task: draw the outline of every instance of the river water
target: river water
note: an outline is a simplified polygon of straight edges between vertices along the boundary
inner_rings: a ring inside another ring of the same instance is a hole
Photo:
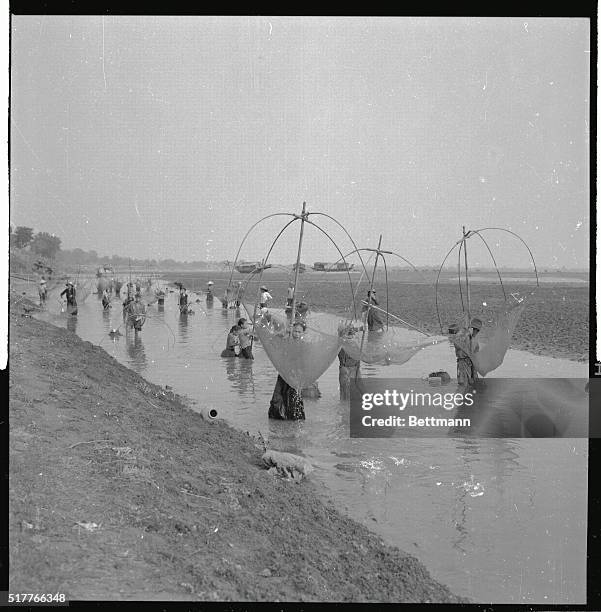
[[[47,310],[40,317],[76,332],[82,338],[100,346],[119,361],[158,385],[169,385],[203,407],[214,407],[221,417],[240,430],[263,434],[272,448],[304,455],[317,467],[311,477],[323,484],[324,494],[351,517],[363,523],[390,543],[419,558],[437,580],[448,585],[454,593],[485,603],[586,603],[587,439],[481,438],[466,437],[361,439],[349,437],[349,406],[339,401],[337,360],[319,380],[321,399],[305,399],[306,422],[272,421],[266,416],[277,373],[260,346],[255,346],[255,361],[220,358],[229,328],[237,322],[235,310],[222,310],[218,299],[210,309],[203,300],[194,305],[195,315],[179,316],[175,293],[168,293],[163,309],[154,304],[141,334],[119,330],[124,334],[113,339],[107,333],[123,324],[120,303],[114,299],[110,312],[103,314],[100,302],[93,293],[79,308],[78,317],[66,317],[53,292],[49,297]],[[408,377],[406,366],[363,366],[364,377]],[[565,369],[572,364],[574,373],[586,376],[584,366],[547,359],[543,376],[569,376]],[[519,352],[520,367],[534,376],[541,358]],[[415,356],[413,369],[431,361],[427,354]],[[447,345],[449,364],[454,361]]]

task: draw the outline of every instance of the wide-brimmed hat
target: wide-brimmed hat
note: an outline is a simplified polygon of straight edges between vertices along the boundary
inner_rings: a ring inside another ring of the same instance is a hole
[[[261,289],[259,290],[268,291],[268,288],[265,286],[263,285],[259,288]]]
[[[473,318],[471,321],[470,326],[471,327],[478,330],[481,330],[482,326],[483,325],[481,320],[477,318]]]
[[[208,281],[207,285],[214,285],[214,282],[212,281]]]

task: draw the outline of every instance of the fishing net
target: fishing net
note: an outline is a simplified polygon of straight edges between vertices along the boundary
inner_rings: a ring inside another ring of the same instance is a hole
[[[511,301],[506,301],[502,307],[494,312],[490,321],[483,321],[483,326],[474,341],[468,337],[464,322],[462,332],[449,337],[450,341],[457,347],[465,352],[471,359],[477,372],[483,376],[497,368],[502,364],[519,318],[526,305],[526,297],[515,298]]]
[[[91,292],[91,287],[89,282],[85,282],[76,286],[76,298],[79,303],[83,304]]]
[[[97,285],[97,291],[100,295],[107,288],[109,287],[109,282],[106,278],[102,277],[101,276],[98,280]]]
[[[255,321],[255,330],[270,360],[283,379],[291,386],[298,390],[308,387],[322,375],[334,361],[340,349],[342,341],[336,332],[340,318],[324,313],[309,313],[305,319],[306,327],[300,338],[293,338],[289,332],[290,320],[282,310],[270,309],[268,311],[258,312]],[[252,313],[252,308],[246,306],[247,310]]]
[[[426,338],[422,334],[391,325],[385,332],[371,332],[367,333],[364,340],[363,347],[361,347],[362,332],[356,333],[351,337],[345,336],[341,347],[354,359],[360,360],[366,363],[385,365],[394,364],[399,365],[405,363],[421,350],[439,343],[443,338],[430,337]]]

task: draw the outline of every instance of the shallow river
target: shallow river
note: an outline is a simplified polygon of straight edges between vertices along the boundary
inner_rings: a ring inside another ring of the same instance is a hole
[[[169,386],[196,401],[199,406],[215,406],[220,416],[242,431],[261,432],[272,448],[305,455],[317,467],[312,476],[323,484],[324,493],[353,518],[363,523],[386,540],[420,559],[435,578],[449,586],[453,592],[479,602],[512,603],[586,603],[587,439],[434,438],[350,439],[348,405],[339,401],[337,360],[319,380],[322,397],[316,400],[305,399],[306,422],[269,421],[267,412],[277,373],[260,346],[255,346],[255,361],[220,358],[229,328],[237,322],[235,310],[223,311],[217,299],[212,310],[203,302],[195,305],[196,314],[180,318],[174,293],[169,293],[161,312],[156,304],[149,307],[149,318],[137,339],[131,331],[113,341],[107,332],[122,325],[120,302],[114,300],[110,312],[105,314],[96,295],[90,295],[80,307],[78,316],[67,319],[53,292],[48,299],[48,310],[39,317],[68,328],[86,340],[103,347],[111,355],[152,382]],[[403,377],[403,370],[364,365],[363,376]]]

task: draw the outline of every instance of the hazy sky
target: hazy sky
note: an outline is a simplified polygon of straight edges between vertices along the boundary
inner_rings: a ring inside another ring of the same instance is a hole
[[[310,211],[326,212],[344,223],[359,246],[375,246],[381,232],[384,246],[419,264],[437,265],[460,235],[461,228],[505,227],[517,232],[529,243],[540,266],[589,267],[589,21],[585,19],[449,18],[354,18],[63,16],[13,16],[11,68],[11,223],[57,233],[66,248],[94,249],[100,254],[187,260],[232,260],[246,230],[262,216],[275,212],[299,212],[305,199]],[[240,255],[247,260],[260,259],[284,221],[278,217],[255,230]],[[322,234],[309,226],[302,261],[337,260],[337,253]],[[491,240],[500,264],[528,265],[527,253],[511,240]],[[299,224],[295,222],[272,256],[286,263],[295,261]],[[346,253],[352,248],[332,223],[312,217],[329,230]],[[487,264],[482,251],[473,246],[474,263]]]

